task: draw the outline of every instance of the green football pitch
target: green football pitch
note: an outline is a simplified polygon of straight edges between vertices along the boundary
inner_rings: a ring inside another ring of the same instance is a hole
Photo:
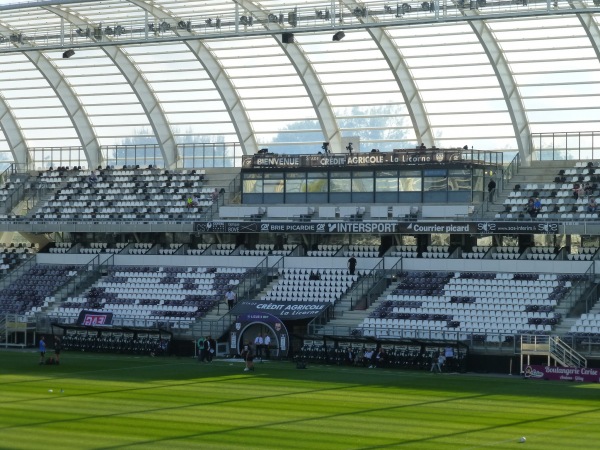
[[[158,358],[78,353],[64,353],[61,366],[37,365],[38,355],[31,351],[1,351],[0,356],[0,449],[7,449],[320,449],[380,449],[395,448],[418,449],[600,449],[600,385],[528,380],[517,377],[468,374],[432,374],[425,372],[310,365],[306,370],[299,370],[290,362],[257,363],[255,372],[244,372],[241,361],[217,361],[202,364],[191,358]]]

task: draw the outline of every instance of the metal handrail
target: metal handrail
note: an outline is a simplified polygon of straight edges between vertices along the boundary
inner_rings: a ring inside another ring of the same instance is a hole
[[[580,354],[557,337],[550,337],[549,341],[550,347],[550,353],[559,361],[569,367],[587,367],[587,359]]]

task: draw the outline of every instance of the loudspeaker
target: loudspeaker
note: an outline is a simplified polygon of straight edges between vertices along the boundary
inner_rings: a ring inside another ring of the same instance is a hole
[[[345,33],[342,31],[337,31],[333,36],[332,40],[335,41],[340,41],[345,37]]]
[[[282,42],[286,44],[293,43],[294,43],[294,34],[292,33],[282,33]]]
[[[71,49],[70,49],[66,51],[62,54],[62,56],[64,59],[69,58],[75,54],[75,51]]]

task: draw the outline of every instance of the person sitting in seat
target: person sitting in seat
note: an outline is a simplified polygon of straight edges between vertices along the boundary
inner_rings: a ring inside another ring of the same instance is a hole
[[[598,205],[595,199],[596,198],[590,197],[588,201],[587,208],[587,212],[589,213],[593,213],[597,212]]]
[[[537,217],[536,216],[535,204],[535,200],[532,196],[531,198],[529,198],[528,202],[525,208],[525,212],[528,213],[531,218]]]
[[[363,366],[371,368],[372,366],[372,361],[374,354],[374,353],[373,349],[365,349],[362,360]]]
[[[380,368],[385,367],[387,360],[387,355],[385,349],[381,346],[375,356],[375,367]]]
[[[574,199],[577,200],[582,193],[583,195],[583,190],[580,184],[578,183],[574,183],[572,190]]]
[[[542,204],[541,206],[541,201],[539,198],[535,198],[533,206],[534,210],[535,217],[537,217],[537,216],[541,210]]]

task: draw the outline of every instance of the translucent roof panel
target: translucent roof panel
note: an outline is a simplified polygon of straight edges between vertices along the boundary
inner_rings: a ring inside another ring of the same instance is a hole
[[[334,151],[345,151],[346,142],[355,142],[354,150],[409,148],[420,142],[443,148],[466,146],[528,156],[533,135],[543,133],[600,132],[600,33],[598,8],[589,0],[575,4],[567,2],[443,1],[412,2],[304,0],[298,3],[285,0],[59,0],[10,4],[0,1],[0,161],[37,161],[61,146],[98,164],[118,146],[146,145],[169,165],[175,165],[198,145],[214,144],[252,154],[264,146],[281,153],[312,153],[328,140]]]

